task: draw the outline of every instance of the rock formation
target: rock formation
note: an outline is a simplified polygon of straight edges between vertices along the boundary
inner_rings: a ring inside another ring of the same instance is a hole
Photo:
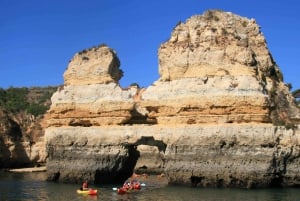
[[[43,120],[42,118],[34,119],[32,115],[27,115],[23,114],[13,115],[5,111],[0,109],[0,168],[26,167],[30,166],[34,166],[46,162],[46,153],[44,137],[44,129],[42,128]],[[24,122],[29,125],[24,126]]]
[[[185,22],[177,25],[174,29],[169,40],[161,45],[158,52],[160,79],[144,90],[134,86],[124,90],[117,84],[123,73],[119,68],[120,63],[114,51],[105,45],[80,52],[72,59],[64,75],[65,85],[53,95],[51,108],[48,112],[48,126],[45,134],[48,157],[47,168],[48,179],[63,182],[80,182],[85,179],[95,183],[107,183],[122,182],[135,171],[166,174],[169,183],[199,186],[254,187],[279,186],[295,186],[300,184],[299,162],[300,158],[299,133],[299,110],[296,106],[287,86],[283,83],[282,75],[267,47],[264,37],[255,21],[222,11],[208,11],[201,15],[192,17]]]
[[[11,87],[7,89],[0,89],[0,168],[11,168],[30,167],[45,164],[47,155],[46,154],[44,135],[45,122],[43,115],[50,106],[50,99],[53,93],[56,91],[57,87],[47,86],[49,87],[33,87],[29,88],[23,87],[21,88]]]
[[[279,69],[268,51],[264,37],[255,21],[240,17],[234,14],[215,11],[208,11],[203,15],[190,17],[185,23],[178,24],[173,31],[170,40],[162,44],[159,50],[159,65],[160,79],[147,89],[143,96],[143,106],[158,107],[160,112],[152,112],[152,116],[157,116],[158,120],[163,124],[171,121],[175,123],[196,123],[255,122],[260,123],[274,121],[274,117],[269,115],[273,110],[277,111],[275,116],[282,111],[276,106],[275,97],[270,98],[271,94],[285,94],[292,98],[287,89],[282,82],[282,76]],[[298,118],[294,105],[287,103],[283,107],[290,116],[289,118]],[[280,120],[287,121],[287,117]]]
[[[65,85],[71,85],[94,84],[103,84],[111,82],[118,82],[121,77],[123,73],[119,68],[120,64],[119,60],[116,56],[116,54],[113,50],[109,48],[104,44],[97,46],[88,50],[84,50],[76,54],[70,62],[68,69],[64,74],[65,81]],[[101,57],[101,65],[97,62]]]

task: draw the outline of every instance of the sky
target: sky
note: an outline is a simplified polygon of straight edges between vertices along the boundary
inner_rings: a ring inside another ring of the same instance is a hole
[[[104,43],[116,51],[121,63],[120,68],[124,71],[124,75],[120,82],[121,87],[126,87],[133,83],[137,83],[142,87],[148,87],[159,78],[158,67],[158,58],[157,54],[159,46],[169,38],[174,27],[180,21],[184,22],[190,17],[197,14],[202,14],[209,9],[219,9],[249,18],[254,18],[260,26],[267,42],[268,47],[275,61],[283,73],[285,82],[293,85],[292,91],[300,88],[300,5],[299,0],[277,0],[271,1],[261,0],[147,0],[19,0],[0,0],[0,88],[16,87],[55,86],[64,84],[63,74],[67,67],[69,61],[76,52]]]

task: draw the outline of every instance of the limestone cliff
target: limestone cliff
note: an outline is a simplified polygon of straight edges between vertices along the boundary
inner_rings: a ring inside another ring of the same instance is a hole
[[[13,115],[5,111],[0,109],[0,168],[7,168],[26,167],[38,165],[46,162],[46,154],[44,136],[43,121],[44,120],[40,117],[36,119],[31,115],[23,114]],[[25,121],[27,125],[24,126]]]
[[[134,109],[134,102],[133,97],[135,94],[137,89],[124,90],[119,86],[118,81],[122,76],[122,70],[119,69],[119,60],[113,50],[105,45],[90,49],[89,51],[85,50],[80,53],[77,53],[71,61],[65,73],[64,72],[65,85],[52,96],[52,105],[49,112],[49,126],[91,126],[114,125],[121,124],[129,120],[131,116],[130,112]]]
[[[145,90],[134,87],[123,89],[119,86],[118,81],[122,75],[116,53],[110,48],[104,45],[77,53],[70,63],[64,75],[66,84],[52,96],[52,105],[47,115],[48,125],[45,134],[48,157],[47,167],[48,179],[64,182],[80,182],[85,179],[95,183],[105,183],[122,182],[132,174],[134,170],[142,172],[165,173],[169,183],[202,186],[255,187],[276,186],[295,186],[300,184],[299,163],[299,112],[290,93],[285,85],[280,71],[267,48],[265,39],[255,21],[222,11],[208,11],[201,15],[192,17],[185,22],[177,25],[174,29],[169,40],[161,45],[158,52],[160,78]]]
[[[256,22],[227,12],[215,11],[208,11],[202,15],[193,16],[184,23],[178,24],[174,29],[169,40],[161,45],[159,49],[159,65],[160,79],[147,89],[141,98],[145,99],[141,104],[145,107],[156,108],[150,111],[150,116],[156,117],[162,123],[171,121],[175,123],[222,123],[235,122],[239,123],[246,122],[274,122],[283,124],[292,121],[291,119],[300,119],[287,87],[282,82],[282,76],[267,47],[265,39]],[[278,100],[279,96],[288,96],[289,100]],[[277,117],[284,112],[284,117]],[[279,106],[278,102],[286,104]]]
[[[52,87],[38,87],[24,88],[26,87],[19,88],[11,87],[7,89],[0,89],[0,168],[30,167],[42,164],[46,162],[46,154],[44,136],[45,122],[43,118],[43,115],[50,106],[50,98],[54,91],[56,91],[57,87]]]
[[[106,83],[115,82],[117,83],[124,73],[119,69],[120,64],[119,60],[116,56],[116,54],[113,50],[109,48],[104,44],[86,50],[84,50],[76,54],[70,62],[67,70],[64,74],[65,81],[65,85],[71,85],[94,84],[99,84]]]

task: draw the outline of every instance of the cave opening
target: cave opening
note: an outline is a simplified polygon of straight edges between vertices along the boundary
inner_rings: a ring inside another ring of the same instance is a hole
[[[164,171],[164,167],[165,161],[164,154],[167,146],[163,141],[159,140],[155,140],[153,136],[142,136],[141,138],[134,143],[134,145],[137,150],[139,154],[139,158],[138,156],[135,166],[133,168],[132,172],[136,173],[137,175],[148,174],[162,174]]]
[[[115,165],[113,169],[96,170],[94,177],[94,180],[95,184],[118,184],[122,183],[128,179],[133,173],[134,168],[139,157],[139,153],[137,150],[136,146],[133,144],[125,144],[127,145],[123,145],[128,152],[128,156],[125,156],[115,163]]]
[[[150,174],[157,173],[163,173],[164,169],[164,155],[167,145],[163,141],[159,140],[155,140],[153,136],[144,136],[133,143],[128,143],[121,145],[127,150],[127,154],[119,159],[119,161],[116,161],[115,166],[111,169],[106,169],[96,170],[94,177],[95,184],[120,184],[124,182],[129,178],[135,173],[139,174],[142,173]]]

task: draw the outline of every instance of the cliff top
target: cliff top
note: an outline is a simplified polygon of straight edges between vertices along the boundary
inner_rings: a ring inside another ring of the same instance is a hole
[[[71,85],[108,83],[113,82],[117,83],[123,75],[121,68],[119,70],[120,62],[114,50],[102,44],[96,47],[81,51],[74,56],[71,60],[69,64],[67,69],[64,74],[65,85]]]
[[[184,124],[250,122],[268,123],[272,122],[277,125],[286,125],[300,119],[299,111],[288,88],[283,82],[283,77],[269,50],[264,36],[255,20],[239,16],[232,13],[218,10],[210,10],[201,15],[196,15],[191,17],[184,22],[179,23],[173,30],[169,40],[160,45],[158,52],[160,78],[145,90],[130,89],[126,90],[121,89],[118,82],[124,73],[120,69],[120,62],[114,50],[104,45],[81,51],[72,58],[64,74],[65,86],[62,90],[54,94],[52,98],[53,103],[50,110],[52,115],[50,125],[82,125],[86,126],[97,125],[115,125],[136,123],[167,124]]]
[[[201,15],[196,15],[191,17],[184,22],[179,23],[174,29],[169,40],[161,45],[159,49],[159,70],[162,80],[169,80],[193,77],[214,76],[220,73],[225,73],[231,75],[251,75],[255,72],[268,77],[267,73],[272,71],[277,80],[282,80],[282,76],[279,69],[276,65],[267,47],[266,41],[258,25],[254,19],[250,19],[233,14],[233,13],[216,10],[210,10]]]

